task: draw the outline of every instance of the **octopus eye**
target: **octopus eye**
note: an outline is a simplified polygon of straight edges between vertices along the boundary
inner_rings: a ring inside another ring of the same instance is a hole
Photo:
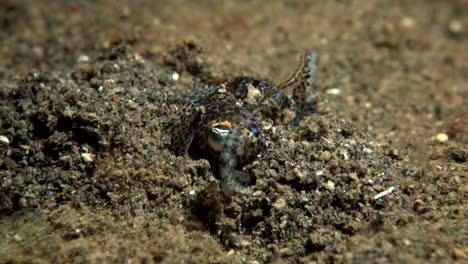
[[[258,128],[256,127],[250,127],[249,131],[251,135],[256,136],[257,136],[258,132]]]
[[[259,137],[259,132],[258,128],[255,123],[253,123],[249,125],[245,130],[247,134],[248,139],[249,138],[254,137],[256,138]]]
[[[229,127],[224,125],[217,124],[212,126],[210,133],[208,137],[208,143],[210,147],[217,151],[222,151],[227,140],[230,132],[230,128]]]

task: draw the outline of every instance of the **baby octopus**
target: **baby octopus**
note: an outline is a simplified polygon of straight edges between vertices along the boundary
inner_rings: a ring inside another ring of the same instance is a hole
[[[263,111],[269,112],[273,111],[266,102],[268,101],[282,108],[288,107],[296,112],[295,125],[299,122],[301,118],[314,112],[315,108],[315,102],[311,92],[315,77],[317,56],[317,52],[311,52],[303,57],[299,66],[290,78],[278,85],[267,80],[249,76],[240,76],[206,90],[186,96],[187,102],[172,118],[169,127],[171,138],[171,148],[177,156],[183,155],[197,159],[207,159],[215,175],[221,179],[221,185],[224,191],[231,192],[240,192],[250,181],[249,175],[241,171],[243,167],[254,160],[265,147],[264,141],[261,130],[257,122],[262,117],[258,114]],[[291,90],[291,96],[285,96],[284,90]]]

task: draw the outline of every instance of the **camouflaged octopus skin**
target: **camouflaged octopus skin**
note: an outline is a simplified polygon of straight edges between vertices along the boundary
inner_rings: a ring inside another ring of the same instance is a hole
[[[265,146],[261,131],[256,120],[260,120],[259,113],[269,107],[264,103],[268,98],[281,107],[288,107],[296,112],[295,125],[304,117],[315,111],[315,101],[311,92],[315,77],[317,56],[316,52],[311,52],[303,58],[298,68],[289,79],[276,86],[270,81],[249,76],[235,77],[227,82],[197,93],[186,96],[187,102],[172,118],[168,128],[171,136],[171,148],[177,156],[183,155],[197,159],[207,159],[215,175],[221,178],[221,184],[229,187],[225,188],[238,192],[245,186],[249,184],[250,178],[248,174],[241,171],[244,166],[256,159]],[[291,98],[286,97],[283,92],[287,89],[293,90]]]

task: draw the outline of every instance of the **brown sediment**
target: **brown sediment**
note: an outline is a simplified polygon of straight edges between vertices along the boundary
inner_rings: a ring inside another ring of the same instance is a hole
[[[220,3],[212,1],[134,1],[120,5],[103,0],[90,2],[44,1],[3,1],[0,5],[0,152],[0,263],[37,262],[77,262],[248,263],[403,262],[448,263],[466,261],[466,135],[467,97],[468,53],[464,52],[468,40],[466,1],[261,1]],[[164,128],[170,115],[181,106],[181,95],[202,90],[238,75],[252,75],[279,81],[290,74],[297,62],[296,55],[312,49],[319,52],[319,65],[317,74],[318,112],[306,118],[296,128],[290,124],[295,114],[287,109],[272,113],[264,123],[269,124],[264,133],[267,147],[259,158],[245,168],[256,179],[246,195],[223,196],[207,161],[177,157],[168,150],[168,136]],[[447,140],[437,140],[439,133],[447,134]]]

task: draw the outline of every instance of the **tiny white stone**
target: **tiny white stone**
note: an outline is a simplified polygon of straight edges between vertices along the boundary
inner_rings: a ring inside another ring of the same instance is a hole
[[[332,88],[330,89],[329,89],[325,92],[328,94],[333,95],[337,95],[341,94],[341,89],[337,88]]]
[[[175,81],[177,81],[179,78],[180,77],[178,73],[176,72],[175,71],[172,75],[172,79]]]
[[[192,190],[188,193],[191,195],[194,195],[195,193],[196,192]]]
[[[449,139],[447,134],[443,133],[440,133],[436,135],[436,140],[441,143],[447,142],[448,140]]]
[[[403,239],[403,243],[405,246],[409,246],[411,243],[411,241],[407,239]]]
[[[372,149],[365,147],[364,146],[363,151],[366,153],[370,154],[374,151]]]
[[[242,240],[240,241],[239,242],[239,246],[244,247],[250,246],[251,244],[252,243],[246,240]]]
[[[329,180],[328,182],[327,180],[326,186],[328,189],[333,191],[335,188],[335,183]]]
[[[451,33],[458,34],[462,33],[464,30],[462,22],[459,20],[452,20],[449,25],[449,29]]]
[[[77,62],[87,62],[89,61],[89,57],[86,55],[80,55],[77,60],[79,61]]]
[[[23,240],[22,236],[18,234],[15,234],[13,237],[13,239],[17,242],[19,242]]]
[[[0,142],[2,142],[2,143],[7,145],[11,143],[10,142],[8,138],[9,137],[3,136],[5,135],[0,135]]]
[[[263,192],[259,190],[258,190],[254,192],[253,195],[253,196],[258,197],[263,195]]]

